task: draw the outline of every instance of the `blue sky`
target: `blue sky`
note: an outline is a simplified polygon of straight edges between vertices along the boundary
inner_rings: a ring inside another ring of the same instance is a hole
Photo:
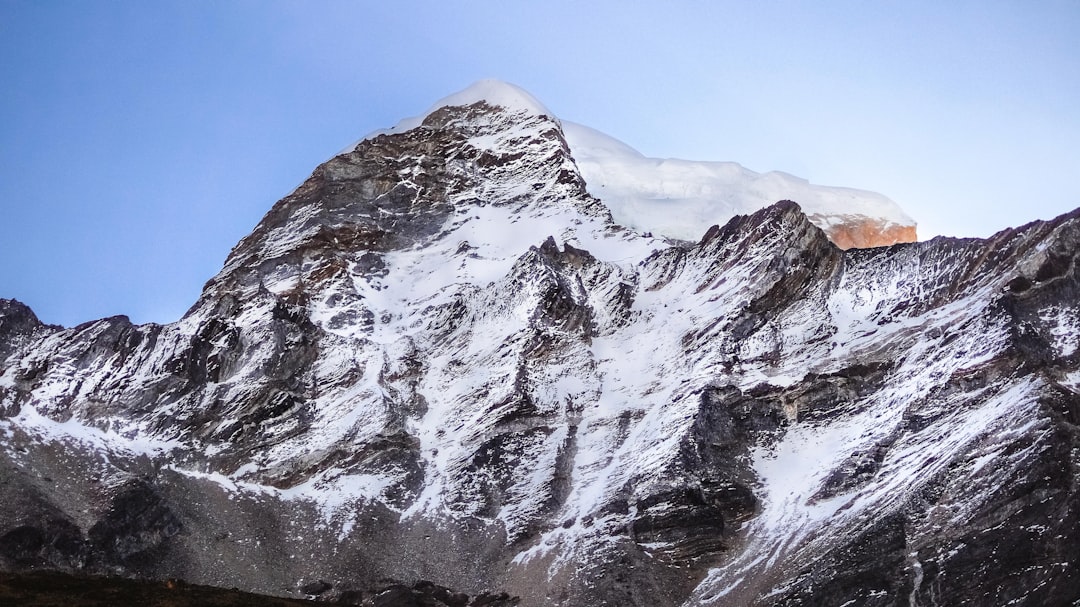
[[[398,1],[392,2],[154,1],[60,2],[0,0],[0,296],[28,302],[44,321],[68,325],[120,313],[138,322],[177,320],[197,298],[203,283],[218,271],[229,250],[277,200],[305,179],[315,166],[363,135],[423,111],[434,101],[485,77],[504,79],[529,90],[558,116],[602,130],[651,156],[736,161],[756,171],[783,170],[821,184],[866,188],[890,196],[918,221],[923,235],[982,236],[1035,219],[1049,219],[1080,204],[1080,2],[1057,2],[633,2]]]

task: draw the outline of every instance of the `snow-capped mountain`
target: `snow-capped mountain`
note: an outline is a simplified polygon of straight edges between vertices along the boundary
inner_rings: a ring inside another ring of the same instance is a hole
[[[239,243],[190,311],[177,324],[136,326],[119,316],[67,329],[43,325],[18,301],[0,304],[0,565],[180,579],[270,593],[360,602],[388,584],[423,579],[465,592],[506,591],[526,605],[1066,605],[1080,599],[1077,571],[1080,360],[1077,264],[1080,212],[981,239],[947,239],[844,252],[795,202],[781,201],[708,228],[690,242],[644,222],[627,229],[612,217],[638,211],[626,178],[590,184],[590,177],[632,165],[588,146],[610,140],[560,122],[527,93],[509,85],[485,81],[437,104],[429,113],[367,138],[322,165]],[[603,195],[610,183],[623,188],[610,209]]]

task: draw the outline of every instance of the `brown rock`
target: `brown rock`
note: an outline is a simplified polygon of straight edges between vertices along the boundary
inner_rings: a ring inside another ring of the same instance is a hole
[[[826,222],[819,216],[811,216],[810,220],[822,227],[832,242],[842,249],[876,247],[917,241],[916,225],[901,225],[875,218],[860,216],[854,216],[846,218],[839,222],[835,218],[831,218]]]

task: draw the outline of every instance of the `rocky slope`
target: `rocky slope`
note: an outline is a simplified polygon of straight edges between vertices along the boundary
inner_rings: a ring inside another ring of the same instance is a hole
[[[1068,605],[1078,600],[1080,363],[1077,257],[1080,212],[977,240],[949,239],[843,252],[791,201],[716,225],[695,242],[673,242],[620,227],[587,188],[561,125],[525,92],[488,82],[452,98],[425,116],[368,138],[322,165],[240,242],[183,320],[140,327],[119,316],[68,329],[43,325],[19,302],[0,301],[0,568],[43,568],[168,579],[269,593],[358,601],[391,584],[426,580],[472,595],[506,591],[526,605]]]
[[[120,605],[136,605],[140,607],[318,607],[312,599],[283,598],[242,592],[238,590],[188,584],[182,580],[170,579],[158,581],[136,580],[113,576],[83,576],[54,571],[32,571],[24,573],[0,573],[0,605],[25,607],[116,607]],[[393,585],[363,598],[357,593],[344,593],[336,598],[339,604],[361,604],[367,607],[513,607],[518,601],[504,594],[485,593],[472,597],[429,582],[420,582],[411,586]],[[326,586],[326,582],[314,582],[300,590],[311,595]]]
[[[190,585],[177,580],[155,581],[140,581],[114,577],[79,576],[49,571],[36,571],[22,574],[0,573],[0,604],[23,607],[54,607],[61,605],[72,607],[115,607],[119,605],[137,605],[145,607],[313,607],[311,601],[256,595],[235,590]]]

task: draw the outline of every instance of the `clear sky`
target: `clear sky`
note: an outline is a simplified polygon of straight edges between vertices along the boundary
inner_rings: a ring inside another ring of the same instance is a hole
[[[1080,206],[1080,2],[1062,1],[799,2],[475,0],[369,2],[177,1],[0,1],[0,296],[28,302],[44,321],[67,325],[124,313],[137,322],[177,320],[197,298],[204,282],[217,272],[231,247],[251,230],[273,203],[305,179],[315,166],[372,130],[387,127],[481,78],[499,78],[526,88],[561,118],[592,126],[652,156],[736,161],[756,171],[782,170],[822,184],[877,190],[895,200],[920,223],[920,235],[987,236],[1003,228],[1054,216]]]

